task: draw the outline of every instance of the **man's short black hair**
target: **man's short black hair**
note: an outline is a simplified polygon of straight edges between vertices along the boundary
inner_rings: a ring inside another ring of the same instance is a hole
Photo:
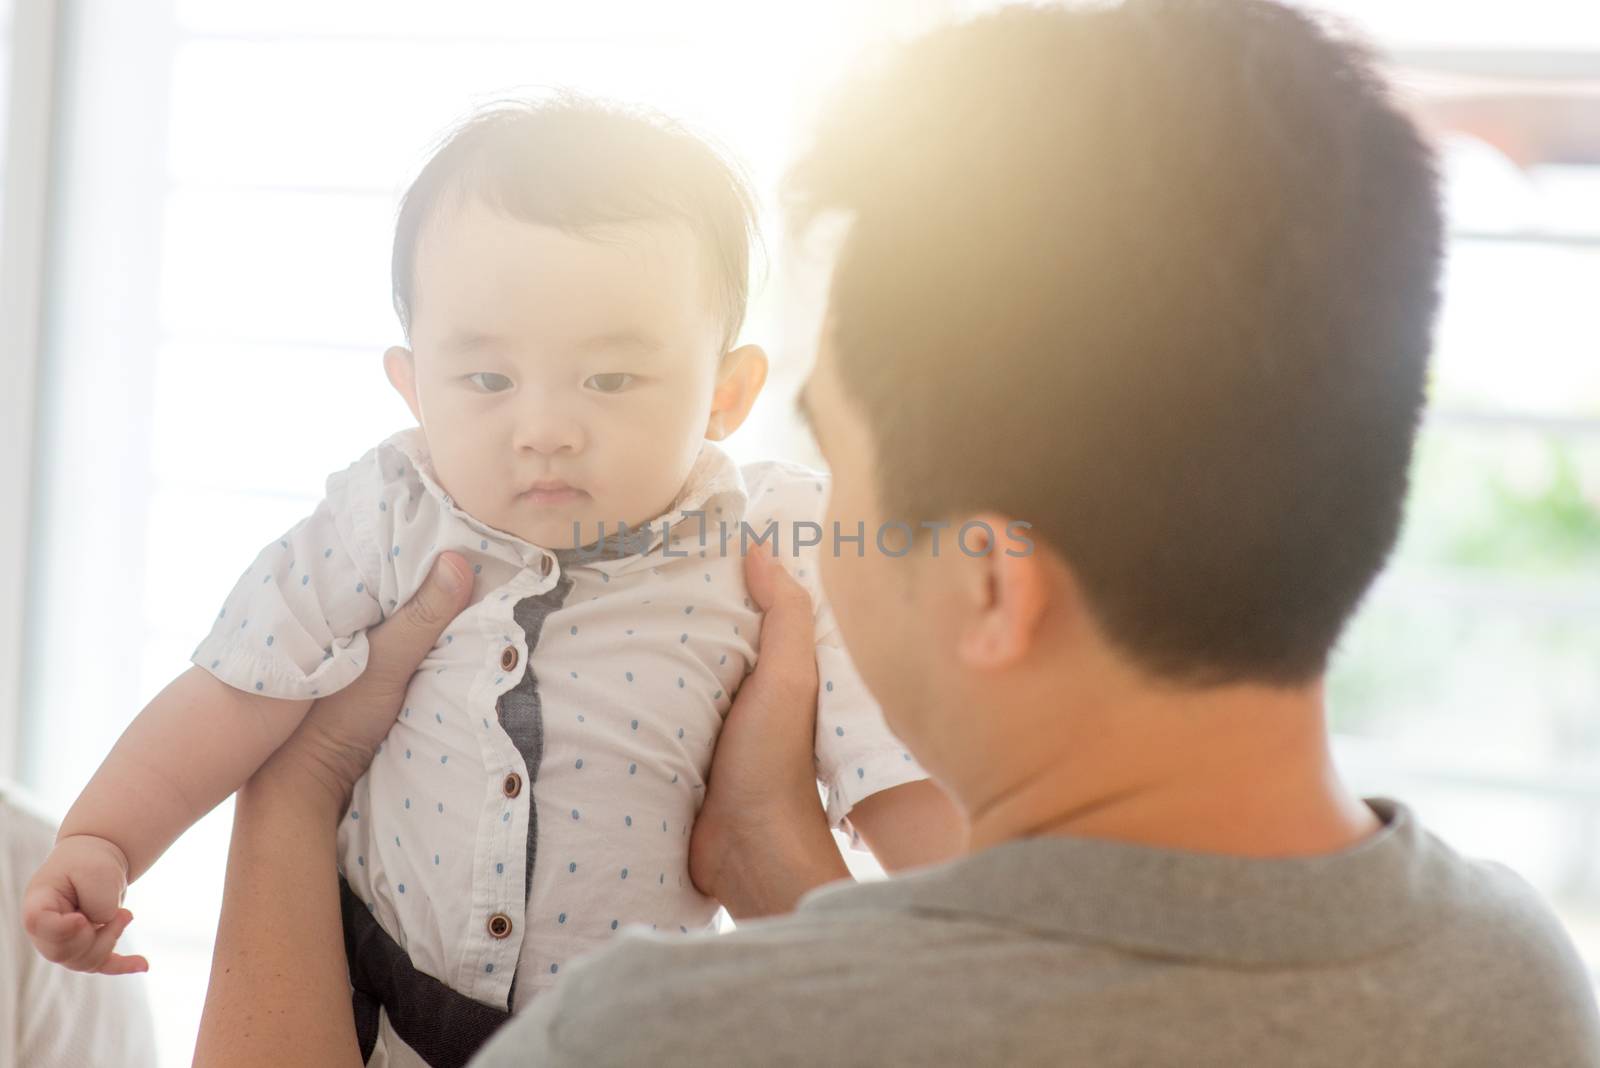
[[[918,39],[842,96],[790,178],[798,222],[840,210],[853,220],[834,270],[830,332],[841,381],[875,434],[879,486],[888,514],[914,523],[990,509],[1025,522],[1070,565],[1110,638],[1150,672],[1184,684],[1307,682],[1321,675],[1343,626],[1391,550],[1399,525],[1431,342],[1442,228],[1432,153],[1390,97],[1367,52],[1292,9],[1262,0],[1130,0],[1098,9],[1013,8]]]
[[[663,115],[563,92],[541,100],[504,103],[482,111],[456,128],[433,154],[404,195],[397,220],[392,260],[393,303],[408,338],[416,309],[415,260],[424,229],[447,198],[477,197],[510,217],[579,234],[612,225],[669,219],[683,220],[702,243],[709,280],[725,321],[724,348],[732,347],[743,324],[748,295],[750,246],[758,234],[755,201],[742,171],[703,139]]]

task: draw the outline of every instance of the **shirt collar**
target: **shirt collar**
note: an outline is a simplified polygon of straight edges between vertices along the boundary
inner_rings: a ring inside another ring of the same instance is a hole
[[[420,428],[410,427],[393,435],[384,443],[408,460],[426,490],[440,500],[449,511],[481,536],[509,543],[530,557],[550,550],[564,567],[592,565],[617,572],[652,562],[663,545],[663,531],[680,532],[685,525],[697,548],[701,530],[706,532],[707,545],[715,545],[718,520],[741,521],[748,501],[748,491],[739,467],[721,446],[705,440],[673,505],[646,525],[634,528],[620,545],[617,532],[608,526],[603,545],[575,549],[546,550],[478,520],[458,507],[435,478],[425,436]]]
[[[1309,963],[1348,960],[1389,949],[1420,937],[1467,894],[1461,862],[1451,850],[1421,829],[1407,807],[1391,800],[1371,799],[1366,802],[1384,823],[1378,832],[1347,850],[1319,857],[1264,859],[1194,853],[1088,838],[1042,837],[1007,843],[928,871],[873,884],[825,888],[807,896],[800,907],[821,912],[868,909],[962,915],[1054,936],[1163,958],[1251,965]]]

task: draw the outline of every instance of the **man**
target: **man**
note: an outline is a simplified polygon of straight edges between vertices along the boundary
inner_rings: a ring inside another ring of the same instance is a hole
[[[834,475],[829,517],[847,529],[938,520],[908,555],[825,553],[823,578],[853,657],[896,732],[970,817],[970,858],[917,876],[814,894],[791,919],[746,927],[723,941],[632,939],[591,960],[488,1047],[486,1065],[611,1063],[1224,1064],[1578,1064],[1596,1059],[1596,1015],[1585,975],[1557,922],[1514,874],[1458,858],[1394,802],[1361,803],[1340,784],[1328,754],[1321,682],[1334,641],[1394,543],[1425,380],[1441,232],[1431,157],[1362,54],[1283,6],[1235,0],[1133,0],[1117,8],[1014,10],[928,36],[848,94],[794,174],[803,213],[843,210],[852,221],[835,269],[828,327],[803,401]],[[738,813],[760,812],[761,783],[709,812],[745,850],[772,836],[767,818],[744,833]],[[980,520],[994,533],[985,556],[959,551],[958,530]],[[1027,521],[1037,551],[1018,556],[1000,531]],[[719,751],[712,789],[741,770]]]
[[[1359,801],[1338,780],[1327,749],[1322,680],[1331,648],[1394,543],[1426,375],[1441,233],[1431,157],[1361,54],[1301,15],[1262,0],[1131,0],[1097,9],[1016,9],[924,37],[848,93],[794,173],[802,217],[842,211],[850,226],[834,270],[828,325],[803,401],[834,474],[829,518],[868,537],[827,556],[823,578],[854,660],[903,741],[968,815],[966,858],[881,884],[835,886],[805,897],[795,913],[717,937],[628,936],[583,962],[489,1043],[484,1066],[628,1064],[1564,1065],[1600,1063],[1600,1025],[1586,975],[1560,925],[1526,885],[1502,867],[1460,859],[1395,801]],[[761,659],[723,733],[696,833],[694,878],[741,916],[778,912],[839,871],[809,776],[808,677],[782,646],[797,617],[794,587],[754,557],[750,585],[769,612]],[[269,878],[332,883],[278,841],[300,826],[330,841],[339,797],[381,731],[331,748],[295,741],[244,795],[217,958],[255,966],[215,977],[202,1049],[253,1004],[252,1029],[284,1013],[336,1028],[337,954],[324,952],[316,1001],[269,981],[285,954],[253,931],[283,932]],[[333,774],[329,803],[304,808],[297,765]],[[217,1054],[196,1063],[256,1063]]]

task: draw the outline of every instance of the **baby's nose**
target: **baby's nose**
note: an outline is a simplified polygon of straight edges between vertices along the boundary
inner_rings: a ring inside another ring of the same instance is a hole
[[[520,451],[530,451],[545,455],[579,452],[584,446],[584,434],[576,421],[557,412],[547,412],[539,416],[526,418],[520,422],[517,431],[516,448]]]

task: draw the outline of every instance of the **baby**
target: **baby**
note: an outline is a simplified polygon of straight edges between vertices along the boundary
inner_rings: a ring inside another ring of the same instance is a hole
[[[77,969],[119,972],[143,965],[113,952],[123,891],[193,822],[238,787],[293,730],[313,701],[352,682],[367,662],[366,631],[413,595],[440,551],[463,553],[476,573],[474,596],[412,679],[405,706],[354,796],[340,832],[346,932],[363,1054],[390,1064],[404,1045],[433,1064],[458,1060],[510,1011],[557,980],[562,964],[632,923],[678,932],[706,927],[717,908],[687,877],[688,844],[721,721],[756,657],[762,618],[743,587],[741,551],[776,551],[815,600],[819,695],[816,758],[831,821],[844,830],[858,801],[926,778],[888,730],[848,661],[816,584],[826,477],[785,462],[738,466],[715,444],[743,422],[766,378],[766,356],[755,346],[733,347],[744,313],[752,202],[737,174],[702,142],[669,123],[572,98],[490,111],[460,127],[419,173],[399,212],[393,259],[394,300],[410,346],[385,353],[385,372],[421,426],[392,436],[328,482],[325,500],[246,569],[184,673],[131,724],[66,818],[56,849],[31,884],[26,921],[41,953]],[[911,810],[936,804],[916,790]]]

